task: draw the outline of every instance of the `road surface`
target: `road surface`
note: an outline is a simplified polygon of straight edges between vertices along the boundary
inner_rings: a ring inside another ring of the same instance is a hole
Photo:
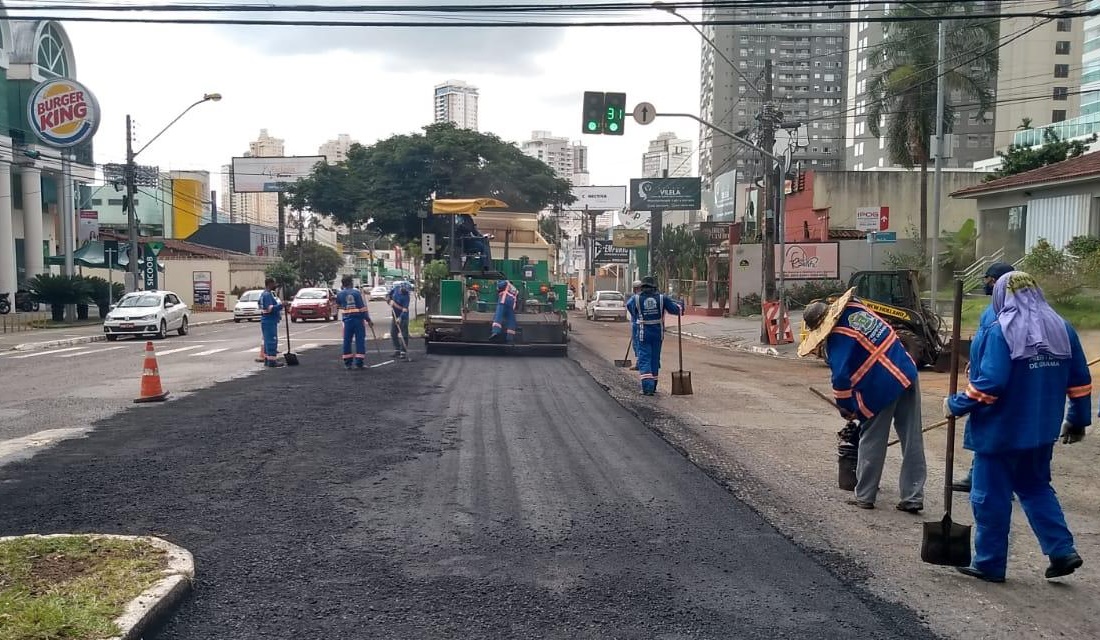
[[[343,372],[333,346],[319,346],[304,365],[231,380],[170,403],[129,409],[80,439],[65,440],[35,457],[0,467],[0,535],[30,532],[89,531],[159,535],[193,551],[197,569],[195,591],[165,627],[148,638],[167,639],[378,638],[930,638],[915,616],[833,576],[621,408],[572,359],[430,356],[417,349],[411,363],[396,363],[365,371]]]

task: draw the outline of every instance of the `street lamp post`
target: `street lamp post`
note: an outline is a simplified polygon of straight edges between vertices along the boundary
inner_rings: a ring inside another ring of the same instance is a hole
[[[162,135],[192,109],[200,104],[210,101],[216,102],[222,99],[221,93],[209,93],[189,106],[137,151],[133,150],[132,120],[130,115],[126,115],[126,162],[124,176],[125,180],[126,196],[127,219],[129,242],[128,256],[129,262],[128,266],[134,280],[134,287],[137,288],[139,275],[138,254],[138,230],[135,205],[134,201],[136,193],[136,157]]]

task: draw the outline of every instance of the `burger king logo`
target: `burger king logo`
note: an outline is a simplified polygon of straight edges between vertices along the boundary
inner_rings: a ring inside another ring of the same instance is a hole
[[[39,84],[32,93],[28,105],[28,117],[31,130],[42,142],[55,147],[70,147],[78,145],[90,139],[95,134],[100,122],[100,110],[94,95],[83,85],[71,79],[53,79]]]

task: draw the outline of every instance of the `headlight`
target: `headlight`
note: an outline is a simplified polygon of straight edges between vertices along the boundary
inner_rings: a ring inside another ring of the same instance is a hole
[[[146,321],[151,320],[155,318],[155,314],[147,314],[149,315],[142,316],[138,318],[137,319],[137,320],[142,321]]]

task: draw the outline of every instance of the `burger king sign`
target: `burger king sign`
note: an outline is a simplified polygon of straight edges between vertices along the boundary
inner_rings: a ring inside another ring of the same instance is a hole
[[[73,147],[90,139],[97,131],[100,120],[100,108],[94,96],[84,85],[70,79],[53,79],[41,83],[32,92],[28,105],[28,115],[30,128],[39,139],[50,146],[59,147]]]

